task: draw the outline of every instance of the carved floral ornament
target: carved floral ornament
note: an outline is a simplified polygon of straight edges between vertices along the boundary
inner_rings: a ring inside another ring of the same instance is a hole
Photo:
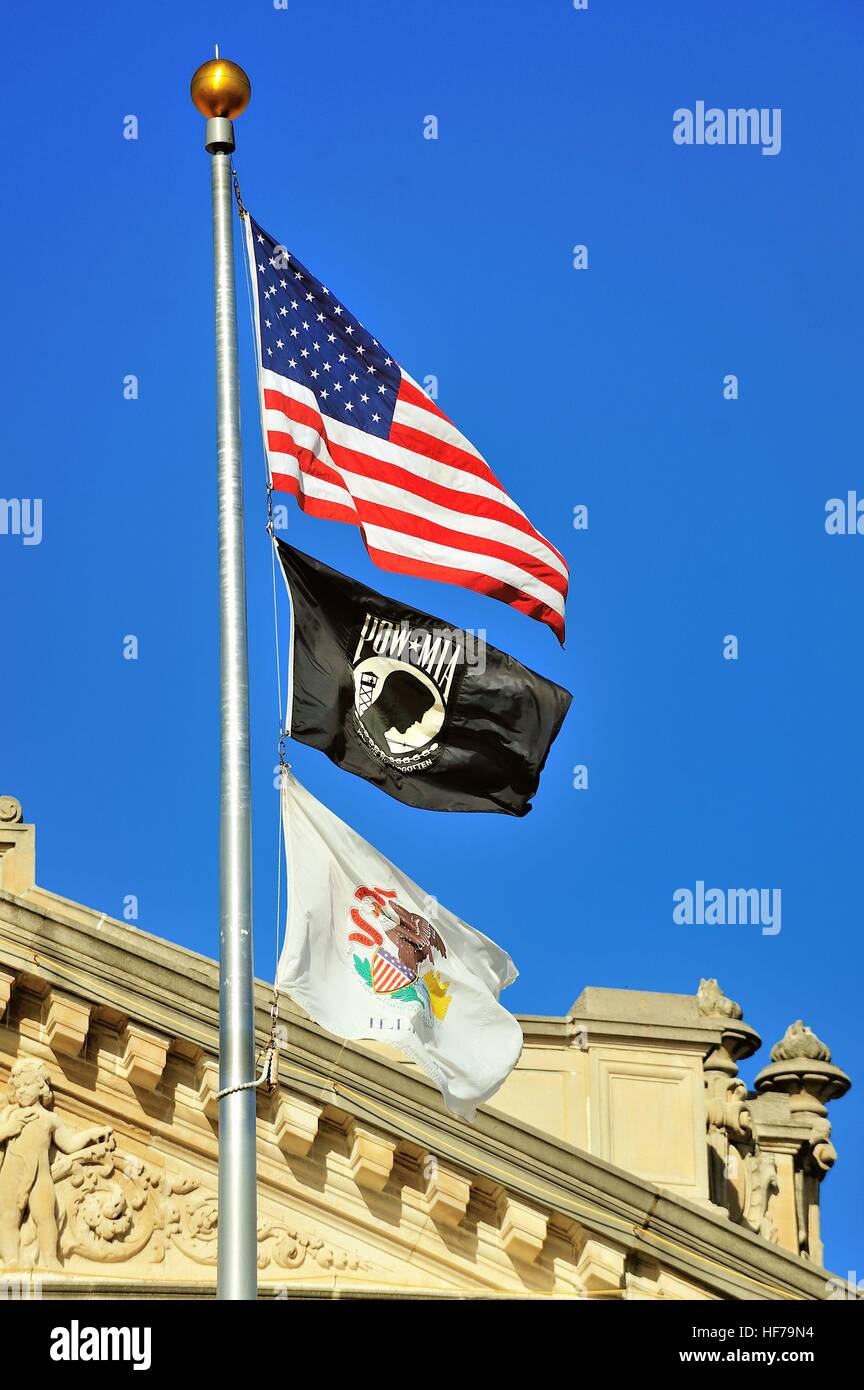
[[[58,1270],[75,1257],[100,1265],[125,1263],[140,1255],[149,1265],[161,1263],[172,1250],[199,1266],[216,1267],[218,1206],[216,1197],[192,1176],[172,1175],[135,1156],[119,1153],[112,1129],[100,1126],[75,1133],[53,1114],[53,1096],[46,1066],[39,1058],[23,1058],[13,1065],[8,1086],[9,1104],[0,1111],[0,1264],[10,1267],[28,1266]],[[331,1245],[315,1233],[281,1221],[262,1220],[258,1229],[258,1267],[273,1272],[315,1267],[321,1270],[364,1270],[370,1267],[356,1253]]]

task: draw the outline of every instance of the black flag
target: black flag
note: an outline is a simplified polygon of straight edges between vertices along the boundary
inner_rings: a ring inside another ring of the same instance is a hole
[[[569,707],[571,694],[471,634],[371,590],[277,539],[276,544],[292,602],[292,667],[288,734],[324,752],[336,765],[369,781],[404,803],[436,811],[489,811],[526,815],[550,747]]]

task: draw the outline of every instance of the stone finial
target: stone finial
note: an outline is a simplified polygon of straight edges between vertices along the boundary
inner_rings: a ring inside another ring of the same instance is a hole
[[[0,796],[0,823],[9,824],[18,823],[22,821],[23,817],[23,812],[21,804],[16,798],[9,796]]]
[[[743,1019],[743,1010],[739,1004],[725,996],[720,988],[716,978],[706,979],[702,978],[696,996],[698,1012],[704,1016],[711,1017],[721,1017],[738,1020]]]
[[[831,1063],[831,1050],[799,1019],[789,1026],[783,1038],[771,1050],[771,1060],[776,1063],[802,1059],[815,1060]]]
[[[771,1061],[755,1078],[755,1089],[760,1095],[766,1092],[785,1093],[790,1097],[791,1111],[806,1111],[826,1116],[825,1103],[844,1095],[851,1085],[849,1077],[838,1067],[832,1063],[830,1049],[799,1019],[787,1028],[785,1036],[771,1050]]]

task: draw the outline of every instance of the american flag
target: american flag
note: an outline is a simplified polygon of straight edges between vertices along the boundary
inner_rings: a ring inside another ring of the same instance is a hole
[[[498,481],[485,461],[425,392],[326,286],[246,214],[245,219],[260,356],[259,384],[265,449],[273,488],[293,494],[304,512],[358,525],[371,558],[382,569],[458,584],[492,596],[550,625],[562,643],[569,570],[563,557],[533,526]]]

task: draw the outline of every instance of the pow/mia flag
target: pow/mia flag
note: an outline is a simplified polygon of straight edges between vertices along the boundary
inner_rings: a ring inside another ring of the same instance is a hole
[[[292,604],[291,684],[287,732],[295,739],[324,751],[335,764],[371,782],[404,803],[431,810],[503,812],[519,816],[527,814],[549,751],[569,707],[571,694],[470,634],[367,588],[277,539],[276,545]]]

